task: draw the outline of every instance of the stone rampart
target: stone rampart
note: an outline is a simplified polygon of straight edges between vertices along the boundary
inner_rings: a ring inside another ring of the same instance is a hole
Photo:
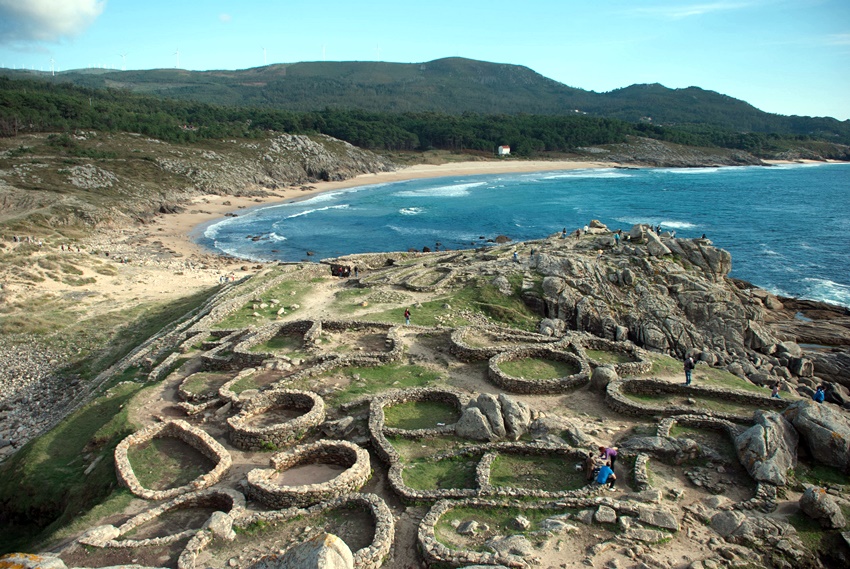
[[[115,447],[115,464],[118,480],[136,496],[150,500],[164,500],[189,492],[206,488],[220,481],[232,464],[231,456],[226,449],[207,433],[180,420],[175,420],[152,425],[127,437]],[[142,486],[135,474],[129,460],[128,448],[159,438],[175,438],[193,447],[210,459],[216,465],[211,471],[182,486],[159,491],[148,489]]]
[[[208,489],[179,496],[161,505],[136,515],[117,528],[110,526],[112,531],[102,526],[89,532],[78,540],[83,545],[101,548],[130,548],[166,545],[197,534],[202,528],[188,529],[168,536],[146,539],[120,539],[125,535],[139,527],[169,512],[182,509],[211,507],[228,514],[234,519],[245,514],[245,500],[243,495],[231,489]],[[104,538],[114,534],[116,538]]]
[[[707,386],[684,385],[657,379],[619,379],[608,384],[606,392],[606,404],[615,411],[627,415],[647,417],[658,416],[687,415],[698,413],[709,417],[747,424],[752,423],[752,414],[739,414],[697,408],[693,405],[677,405],[651,404],[629,398],[626,394],[645,395],[657,395],[671,394],[689,397],[708,397],[736,403],[758,405],[763,408],[781,411],[788,405],[790,401],[777,399],[745,391],[739,391]]]
[[[342,496],[358,490],[367,482],[371,475],[371,467],[368,452],[353,443],[346,441],[321,440],[314,443],[297,447],[285,452],[274,455],[271,459],[272,469],[253,469],[247,474],[247,496],[270,508],[279,509],[292,506],[302,507]],[[316,463],[337,465],[346,469],[332,480],[323,483],[309,484],[297,486],[282,486],[272,482],[280,473],[297,466]]]
[[[586,350],[595,350],[608,352],[621,355],[633,361],[612,364],[619,377],[624,377],[642,375],[648,373],[652,367],[652,363],[645,351],[628,341],[614,341],[586,334],[578,334],[573,337],[573,343],[580,351],[583,357],[587,359],[592,366],[597,367],[607,363],[593,360],[586,352]]]
[[[227,419],[230,441],[237,448],[254,451],[270,446],[280,448],[302,438],[311,429],[325,421],[325,405],[323,399],[315,393],[295,390],[270,390],[259,394],[248,401],[238,414]],[[252,427],[248,423],[251,419],[276,408],[303,411],[302,415],[287,421],[263,427]]]
[[[562,393],[584,385],[589,381],[589,367],[584,360],[571,353],[547,348],[523,348],[500,353],[490,359],[488,365],[488,379],[497,386],[511,393],[532,394],[540,395],[545,394]],[[510,376],[500,369],[499,363],[534,357],[543,358],[567,363],[580,370],[569,376],[551,379],[529,379]]]
[[[371,544],[353,552],[354,566],[358,569],[377,569],[382,566],[392,547],[395,535],[394,519],[391,511],[384,501],[376,495],[356,493],[347,495],[315,505],[307,509],[292,507],[284,510],[249,514],[235,521],[234,525],[239,528],[246,528],[259,522],[274,524],[307,515],[317,515],[340,508],[360,508],[370,515],[374,524],[374,532]],[[200,569],[196,562],[199,555],[213,540],[212,532],[202,530],[191,539],[178,560],[178,569]],[[250,563],[250,559],[234,565],[234,569],[245,569]],[[279,550],[269,543],[269,554],[277,554]]]
[[[560,339],[538,334],[527,333],[496,326],[469,326],[454,329],[450,337],[450,353],[459,360],[468,362],[475,361],[487,360],[500,353],[522,348],[527,346],[495,346],[479,347],[471,346],[466,342],[465,337],[476,330],[481,330],[491,337],[508,342],[520,342],[524,344],[534,344],[551,345],[557,343]]]

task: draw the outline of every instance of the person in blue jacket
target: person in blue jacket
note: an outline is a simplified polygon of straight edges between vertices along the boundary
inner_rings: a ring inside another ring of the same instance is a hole
[[[611,467],[606,464],[600,467],[600,469],[597,475],[596,482],[601,485],[608,484],[608,491],[615,491],[614,486],[616,482],[616,476],[613,471]]]
[[[823,403],[825,399],[825,393],[823,385],[819,385],[816,390],[812,397],[813,400],[819,403]]]

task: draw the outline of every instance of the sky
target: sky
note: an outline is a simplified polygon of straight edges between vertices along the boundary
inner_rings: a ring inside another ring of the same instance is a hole
[[[700,87],[744,100],[764,111],[786,115],[825,116],[850,120],[850,0],[431,0],[427,2],[308,0],[0,0],[0,67],[61,71],[91,67],[126,69],[180,68],[193,70],[244,69],[268,64],[307,61],[379,61],[411,63],[456,56],[524,66],[571,87],[604,92],[638,83],[659,83],[670,88]]]

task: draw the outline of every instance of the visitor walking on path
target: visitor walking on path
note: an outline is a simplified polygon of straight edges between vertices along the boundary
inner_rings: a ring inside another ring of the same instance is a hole
[[[687,356],[684,362],[684,369],[686,380],[684,385],[690,385],[692,380],[692,371],[695,367],[695,363],[693,357]]]
[[[613,469],[617,456],[617,447],[608,447],[600,446],[599,449],[600,453],[600,457],[604,462],[609,463],[610,467]]]
[[[407,325],[411,324],[410,323],[411,312],[410,312],[409,308],[407,308],[404,313],[405,323]]]

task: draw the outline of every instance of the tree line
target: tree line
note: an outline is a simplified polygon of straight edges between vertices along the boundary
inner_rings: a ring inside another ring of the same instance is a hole
[[[29,132],[70,132],[79,128],[111,132],[134,132],[173,143],[188,143],[208,139],[264,137],[269,130],[297,134],[326,134],[363,148],[379,151],[465,150],[491,152],[499,145],[510,145],[513,154],[531,156],[541,153],[567,153],[583,147],[626,142],[628,136],[640,136],[692,146],[740,149],[760,156],[816,140],[812,137],[761,133],[738,133],[704,125],[682,125],[672,128],[642,122],[632,123],[617,119],[583,116],[560,116],[525,114],[506,114],[488,115],[470,112],[457,115],[434,112],[393,113],[331,108],[302,112],[250,107],[220,106],[186,100],[164,99],[140,95],[117,89],[94,89],[65,84],[0,77],[0,136],[7,137]]]

